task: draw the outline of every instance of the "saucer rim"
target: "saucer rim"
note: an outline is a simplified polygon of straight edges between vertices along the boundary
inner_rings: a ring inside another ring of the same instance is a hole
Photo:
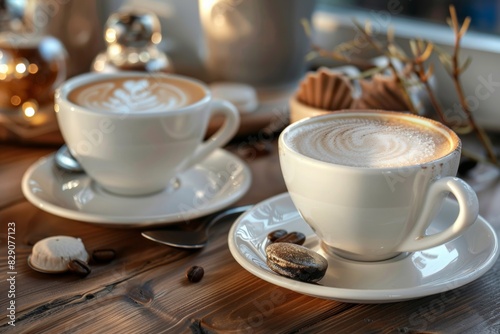
[[[165,225],[181,222],[183,218],[179,216],[179,211],[161,215],[147,216],[134,216],[134,217],[93,213],[87,213],[69,208],[61,205],[57,205],[37,196],[31,189],[29,182],[34,172],[43,165],[54,162],[55,152],[51,154],[41,157],[26,170],[21,181],[21,186],[23,194],[28,201],[38,208],[44,211],[57,216],[65,218],[106,227],[129,228],[141,228]],[[243,181],[235,188],[237,190],[216,203],[199,208],[194,212],[189,215],[190,219],[199,218],[225,208],[242,198],[249,191],[252,181],[252,174],[250,168],[243,160],[232,153],[222,148],[217,149],[204,160],[194,166],[202,166],[212,156],[216,154],[221,154],[221,158],[227,160],[236,161],[242,168]],[[87,179],[90,177],[84,173],[80,173],[80,178]],[[158,194],[150,196],[160,196]]]
[[[492,250],[488,257],[474,270],[470,273],[466,274],[451,281],[436,283],[430,282],[407,288],[385,289],[363,289],[341,288],[330,286],[322,286],[320,280],[319,284],[314,284],[293,280],[265,270],[260,267],[253,264],[240,251],[236,244],[236,232],[241,222],[245,216],[250,214],[260,206],[272,203],[290,198],[289,194],[286,192],[274,196],[259,203],[239,217],[233,224],[228,234],[228,244],[230,252],[235,260],[246,270],[255,276],[263,280],[278,286],[303,294],[323,299],[333,300],[351,303],[362,303],[366,304],[375,303],[386,303],[397,302],[419,298],[456,289],[477,279],[487,272],[496,262],[499,256],[499,250],[498,237],[495,231],[492,227],[483,217],[479,215],[475,223],[481,225],[492,237]],[[457,205],[457,202],[447,197],[443,205]],[[449,287],[451,282],[453,282],[453,287]],[[447,243],[453,243],[453,240]]]

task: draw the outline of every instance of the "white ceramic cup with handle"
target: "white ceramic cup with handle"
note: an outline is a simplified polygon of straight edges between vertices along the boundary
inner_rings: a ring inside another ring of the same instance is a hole
[[[293,202],[303,218],[317,234],[328,253],[359,261],[382,261],[396,256],[401,253],[427,249],[444,243],[459,236],[476,220],[478,213],[478,202],[476,194],[466,182],[455,177],[460,159],[461,141],[455,133],[440,123],[421,117],[397,112],[369,111],[355,111],[335,112],[328,115],[307,118],[288,126],[281,134],[279,140],[279,151],[282,173],[289,193]],[[425,234],[446,195],[453,194],[458,202],[459,217],[450,217],[450,226],[446,229],[430,235]]]
[[[58,121],[63,137],[71,152],[80,163],[88,175],[107,191],[121,195],[145,195],[161,191],[180,173],[197,164],[218,148],[226,144],[235,134],[239,126],[239,114],[235,107],[227,101],[213,99],[207,86],[202,82],[186,77],[168,74],[136,72],[90,73],[74,77],[68,80],[57,89],[55,96],[55,108]],[[210,138],[203,140],[210,119],[217,115],[223,115],[226,121]]]

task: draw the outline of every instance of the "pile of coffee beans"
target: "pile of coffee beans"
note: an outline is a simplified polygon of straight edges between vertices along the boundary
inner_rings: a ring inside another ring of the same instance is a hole
[[[269,244],[266,248],[267,264],[271,270],[283,276],[305,282],[316,282],[323,278],[326,272],[328,265],[327,260],[319,254],[303,246],[306,239],[305,235],[300,232],[289,232],[281,229],[270,232],[267,237]]]
[[[83,278],[87,276],[91,273],[91,268],[87,262],[75,259],[68,263],[68,270],[72,273]],[[92,253],[91,259],[96,263],[102,263],[100,264],[108,263],[112,261],[116,258],[116,251],[112,249],[95,249]]]

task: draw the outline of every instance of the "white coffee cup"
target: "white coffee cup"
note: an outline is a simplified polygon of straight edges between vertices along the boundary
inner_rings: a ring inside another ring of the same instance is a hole
[[[345,111],[304,119],[288,126],[281,134],[279,140],[279,154],[283,177],[292,200],[303,218],[317,234],[328,253],[359,261],[380,261],[394,257],[401,253],[426,249],[443,244],[457,237],[475,221],[478,214],[478,203],[476,194],[466,182],[455,177],[460,157],[461,143],[457,135],[442,124],[422,117],[395,112],[373,111]],[[450,192],[456,197],[460,210],[458,217],[450,217],[450,226],[443,231],[430,235],[425,234],[444,198]],[[394,124],[394,129],[388,130],[388,124]],[[378,143],[384,148],[377,152]]]
[[[163,190],[180,173],[197,164],[218,148],[226,144],[235,134],[239,126],[239,114],[235,107],[227,101],[212,99],[209,89],[205,84],[193,79],[176,75],[135,72],[122,72],[118,73],[90,73],[71,78],[61,85],[56,92],[56,114],[63,137],[71,152],[83,167],[87,174],[105,189],[113,193],[124,195],[145,195]],[[224,115],[225,122],[218,131],[209,138],[203,141],[209,121],[214,115]]]

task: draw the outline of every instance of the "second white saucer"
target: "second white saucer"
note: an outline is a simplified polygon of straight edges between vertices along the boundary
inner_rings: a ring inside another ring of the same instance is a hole
[[[201,163],[179,175],[179,185],[176,189],[170,188],[158,193],[146,196],[136,196],[132,197],[115,195],[104,190],[86,175],[64,172],[54,167],[54,155],[42,158],[29,168],[24,175],[22,182],[22,189],[25,196],[29,201],[44,211],[66,218],[114,227],[140,227],[184,221],[203,216],[224,208],[239,200],[249,189],[251,182],[251,172],[247,165],[240,159],[234,155],[222,149],[218,149]]]
[[[495,232],[489,224],[481,217],[460,237],[440,246],[408,254],[404,254],[389,260],[377,262],[356,262],[333,256],[328,257],[321,248],[318,238],[301,217],[287,193],[273,197],[260,203],[239,217],[230,230],[228,238],[229,247],[233,256],[241,266],[259,278],[279,286],[301,293],[321,298],[354,303],[382,303],[406,300],[444,292],[464,285],[480,277],[493,266],[499,255],[498,241]],[[267,244],[267,234],[278,229],[303,232],[307,239],[304,245],[328,258],[329,266],[324,278],[316,284],[297,281],[278,275],[267,266],[265,248]],[[441,230],[451,222],[458,213],[458,206],[455,201],[448,199],[444,203],[442,209],[429,228],[431,234]]]

